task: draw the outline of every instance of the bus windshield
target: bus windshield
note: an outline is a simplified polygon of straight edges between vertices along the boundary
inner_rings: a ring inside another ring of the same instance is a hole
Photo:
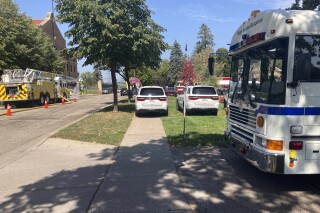
[[[231,81],[229,97],[231,97],[231,102],[242,100],[247,102],[251,102],[273,104],[285,104],[286,75],[288,50],[288,38],[280,38],[260,46],[254,47],[234,55],[232,56]]]

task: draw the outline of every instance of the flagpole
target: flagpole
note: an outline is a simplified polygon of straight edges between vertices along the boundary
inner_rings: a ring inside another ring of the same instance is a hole
[[[185,53],[188,57],[188,51],[187,44],[186,42],[185,51]]]

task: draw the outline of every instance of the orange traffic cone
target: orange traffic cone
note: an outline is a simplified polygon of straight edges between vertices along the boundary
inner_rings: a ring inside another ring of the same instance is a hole
[[[48,109],[46,108],[48,108],[48,104],[46,100],[45,101],[44,108]]]
[[[65,103],[65,101],[63,97],[61,101],[62,105],[66,104]]]
[[[11,107],[8,103],[7,105],[7,109],[6,116],[12,116],[11,109]]]
[[[74,98],[74,102],[77,102],[77,100],[75,96]]]

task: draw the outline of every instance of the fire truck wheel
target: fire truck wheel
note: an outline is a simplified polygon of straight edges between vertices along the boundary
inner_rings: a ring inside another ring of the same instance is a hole
[[[44,94],[41,94],[40,97],[40,104],[43,105],[44,105],[45,101],[45,97]]]
[[[47,93],[45,97],[45,101],[46,101],[48,105],[50,101],[50,94]]]
[[[58,99],[58,95],[55,91],[54,96],[54,101],[53,99],[54,103],[57,103],[59,98]]]

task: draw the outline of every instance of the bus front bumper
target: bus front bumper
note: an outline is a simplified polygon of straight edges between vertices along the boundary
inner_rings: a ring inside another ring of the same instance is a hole
[[[253,144],[247,141],[243,138],[238,136],[238,135],[230,133],[229,134],[225,133],[225,138],[229,143],[229,147],[231,150],[245,159],[253,165],[259,169],[265,172],[281,174],[284,174],[284,170],[285,156],[284,154],[272,153],[262,150],[258,149],[257,147],[253,146]]]

